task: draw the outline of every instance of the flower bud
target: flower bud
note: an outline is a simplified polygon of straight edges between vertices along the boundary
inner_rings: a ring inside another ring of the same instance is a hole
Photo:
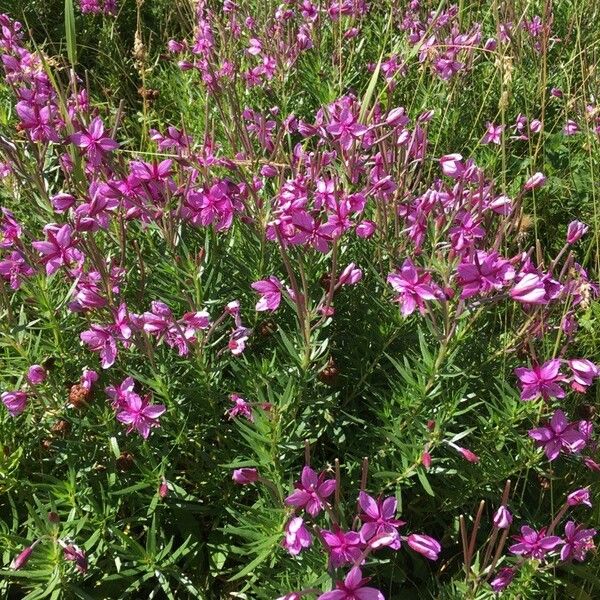
[[[512,515],[508,509],[505,505],[501,505],[494,515],[493,519],[493,523],[496,528],[501,529],[508,529],[511,524],[513,519]]]
[[[253,483],[257,481],[259,477],[258,469],[254,468],[241,468],[233,471],[232,478],[234,482],[239,485],[244,485]]]

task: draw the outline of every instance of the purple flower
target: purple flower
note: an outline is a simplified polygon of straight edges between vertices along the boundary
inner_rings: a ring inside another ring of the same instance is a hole
[[[494,290],[500,290],[515,277],[515,272],[509,261],[501,257],[495,252],[478,251],[472,255],[464,258],[457,268],[458,282],[462,287],[461,298],[465,299],[480,293],[484,294]]]
[[[345,564],[352,563],[359,561],[364,545],[358,532],[351,531],[345,532],[337,526],[333,531],[321,530],[320,533],[329,555],[329,564],[330,568],[337,568]]]
[[[250,404],[244,399],[240,396],[234,393],[230,395],[230,399],[235,405],[226,412],[231,420],[236,417],[241,415],[251,422],[253,422],[254,418]]]
[[[148,403],[148,396],[142,399],[137,393],[129,392],[126,397],[125,402],[117,416],[117,420],[125,424],[129,425],[127,434],[136,429],[143,438],[147,439],[150,433],[150,429],[159,426],[158,419],[166,410],[165,406],[160,404],[152,405]]]
[[[542,529],[538,532],[528,526],[523,526],[521,529],[521,534],[515,537],[517,543],[510,546],[509,550],[514,554],[539,560],[544,560],[546,554],[554,549],[564,541],[559,536],[546,536],[545,529]]]
[[[594,379],[600,375],[600,368],[592,362],[586,359],[573,359],[568,361],[568,364],[571,369],[572,373],[571,388],[581,393],[585,393],[592,384]]]
[[[62,266],[69,266],[73,263],[80,263],[83,259],[83,255],[75,246],[75,242],[72,237],[73,229],[68,223],[60,227],[53,225],[47,225],[44,229],[47,239],[46,241],[36,241],[32,242],[32,247],[42,255],[41,261],[46,265],[46,274],[51,275]]]
[[[583,504],[591,508],[592,507],[589,490],[588,488],[582,488],[570,493],[567,497],[567,502],[568,506],[575,506]]]
[[[584,529],[581,525],[577,525],[572,521],[568,521],[565,526],[564,546],[561,550],[560,557],[563,562],[573,559],[580,562],[584,561],[588,551],[595,549],[593,538],[597,533],[595,529]]]
[[[283,547],[292,555],[298,555],[302,550],[302,549],[310,547],[312,543],[312,538],[301,517],[292,517],[286,524],[284,532],[284,539],[282,542]]]
[[[541,396],[545,401],[552,397],[557,398],[563,398],[565,394],[564,390],[560,387],[559,383],[567,380],[560,372],[561,361],[558,359],[553,359],[546,362],[542,365],[535,365],[530,369],[523,367],[515,369],[515,373],[522,385],[521,394],[520,393],[521,400],[527,401],[535,399]]]
[[[325,472],[318,475],[310,466],[305,466],[302,471],[300,481],[295,484],[296,490],[285,499],[285,504],[297,508],[304,508],[314,518],[324,507],[324,500],[331,495],[335,491],[336,485],[335,479],[325,479]]]
[[[580,130],[580,129],[577,123],[574,120],[568,119],[565,126],[563,129],[563,134],[566,136],[571,136],[577,134]]]
[[[238,469],[235,469],[232,474],[232,479],[236,484],[240,485],[244,485],[253,483],[257,481],[259,477],[259,471],[255,468],[242,468]]]
[[[343,581],[336,582],[336,589],[320,595],[317,600],[385,600],[383,594],[378,590],[374,588],[364,586],[370,580],[367,578],[362,579],[362,573],[359,567],[353,567],[348,573]]]
[[[279,306],[281,301],[283,285],[275,276],[269,276],[268,279],[258,281],[251,284],[251,287],[256,291],[262,295],[256,306],[256,311],[275,311]]]
[[[526,304],[547,304],[546,289],[543,279],[536,273],[527,273],[519,278],[514,286],[510,291],[510,295],[513,300]]]
[[[493,523],[496,528],[501,529],[508,529],[512,523],[513,518],[511,513],[505,505],[501,505],[494,515],[493,519]]]
[[[460,179],[465,172],[465,166],[462,161],[463,159],[462,155],[456,153],[454,154],[444,155],[439,160],[442,170],[445,175],[454,179]]]
[[[44,382],[46,378],[47,374],[45,369],[41,365],[35,364],[29,367],[27,375],[27,379],[31,385],[38,385]]]
[[[434,561],[438,559],[438,556],[441,550],[441,545],[433,538],[424,534],[411,534],[405,539],[411,549],[421,554],[430,560]]]
[[[359,496],[359,505],[363,511],[359,516],[363,524],[360,531],[360,536],[363,542],[368,544],[370,540],[374,540],[382,536],[390,536],[389,542],[382,544],[388,546],[395,550],[399,549],[401,545],[401,540],[396,529],[406,523],[395,518],[397,507],[397,501],[395,497],[390,497],[376,500],[361,490]]]
[[[63,553],[65,560],[75,562],[75,566],[79,572],[84,573],[88,570],[88,563],[87,558],[83,550],[74,544],[69,544],[63,547]]]
[[[586,224],[579,221],[573,221],[568,225],[567,238],[567,243],[572,244],[576,242],[583,237],[589,228]]]
[[[482,144],[486,144],[493,143],[499,145],[501,144],[501,137],[504,129],[504,125],[499,125],[497,126],[490,122],[487,122],[486,125],[487,130],[482,140]]]
[[[410,259],[406,259],[403,264],[400,271],[388,275],[387,281],[399,295],[395,300],[401,304],[401,311],[403,316],[407,316],[413,313],[416,308],[423,314],[425,313],[425,300],[436,300],[442,294],[438,287],[431,282],[431,275],[416,268]]]
[[[29,266],[21,252],[15,250],[7,257],[0,261],[0,275],[10,283],[11,289],[16,290],[20,288],[23,278],[29,277],[35,273],[34,269]]]
[[[88,128],[81,131],[70,136],[70,141],[79,148],[83,149],[91,165],[95,166],[100,163],[104,154],[118,148],[118,143],[110,137],[104,136],[105,128],[101,119],[97,117],[93,119]]]
[[[568,452],[573,453],[581,451],[586,445],[586,439],[575,423],[569,423],[563,411],[558,408],[547,426],[533,429],[528,432],[529,437],[535,440],[537,446],[543,447],[548,460],[553,461],[559,456],[561,449],[565,449]]]
[[[537,172],[529,178],[526,182],[524,186],[524,190],[528,191],[540,188],[546,183],[546,178],[541,172]]]
[[[348,108],[343,108],[338,116],[332,116],[330,124],[326,126],[326,130],[338,141],[344,150],[348,150],[354,141],[360,139],[368,129],[366,127],[358,123],[356,118]]]
[[[502,591],[508,587],[514,578],[517,572],[514,568],[509,567],[505,567],[501,569],[490,583],[492,590],[497,593]]]
[[[357,225],[355,230],[357,235],[361,238],[366,239],[371,237],[374,233],[376,229],[376,225],[373,221],[367,220],[363,220]]]
[[[352,262],[346,266],[339,276],[337,284],[339,286],[349,285],[353,285],[359,282],[362,278],[362,270],[356,267],[355,263]]]
[[[92,324],[89,330],[84,331],[80,334],[80,338],[88,347],[92,352],[99,352],[101,360],[101,365],[105,370],[114,364],[117,354],[117,350],[116,341],[108,327]]]
[[[25,409],[29,395],[25,392],[19,391],[13,391],[11,392],[4,392],[0,396],[10,415],[13,417],[20,415]]]

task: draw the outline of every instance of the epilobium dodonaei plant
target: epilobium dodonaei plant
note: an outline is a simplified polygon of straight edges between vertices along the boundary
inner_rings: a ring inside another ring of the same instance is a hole
[[[594,94],[598,70],[593,55],[597,21],[584,5],[512,4],[475,7],[423,2],[309,1],[168,3],[164,0],[61,2],[65,39],[38,38],[45,19],[22,8],[31,32],[12,16],[0,15],[0,50],[4,81],[0,94],[0,400],[0,536],[3,551],[1,593],[30,598],[225,598],[359,600],[402,597],[487,598],[597,597],[598,458],[597,416],[598,222],[596,206],[600,112]]]

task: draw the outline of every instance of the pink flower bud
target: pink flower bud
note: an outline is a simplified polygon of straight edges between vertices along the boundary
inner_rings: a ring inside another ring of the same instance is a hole
[[[495,592],[499,592],[505,589],[511,583],[514,578],[516,574],[515,569],[509,567],[505,567],[500,570],[496,576],[490,583],[491,588]]]
[[[493,523],[496,528],[501,529],[508,529],[511,524],[513,519],[512,515],[508,509],[505,505],[501,505],[494,515],[493,519]]]
[[[410,534],[406,540],[410,548],[431,560],[437,560],[441,547],[439,543],[432,537],[422,534]]]
[[[168,496],[169,490],[168,486],[168,482],[163,478],[159,486],[158,490],[159,498],[164,499]]]
[[[531,121],[530,125],[530,129],[532,133],[538,133],[540,132],[542,128],[542,124],[540,120],[536,119],[535,119]]]
[[[567,243],[572,244],[576,242],[583,237],[589,228],[586,224],[576,220],[571,222],[568,227],[567,236]]]
[[[241,468],[233,471],[232,478],[235,483],[240,485],[244,485],[253,483],[257,481],[259,477],[258,469],[254,468]]]
[[[38,542],[36,541],[30,546],[25,548],[19,555],[14,558],[10,564],[10,568],[14,570],[19,570],[25,566],[29,560],[34,549]]]
[[[426,469],[429,469],[431,465],[431,456],[429,452],[428,451],[424,451],[421,456],[421,462]]]
[[[479,462],[480,458],[474,453],[470,450],[466,448],[458,447],[457,449],[466,460],[472,463],[476,463]]]
[[[31,385],[38,385],[44,382],[46,378],[46,371],[41,365],[35,364],[31,365],[28,371],[27,378]]]
[[[536,172],[535,174],[530,177],[524,185],[524,189],[528,191],[538,189],[544,185],[546,181],[546,177],[540,172]]]
[[[567,504],[570,506],[575,506],[583,504],[591,508],[592,506],[590,499],[589,489],[583,488],[575,491],[568,495],[567,500]]]
[[[376,225],[373,221],[367,220],[363,220],[356,228],[356,233],[359,237],[364,239],[368,238],[372,236],[376,229]]]

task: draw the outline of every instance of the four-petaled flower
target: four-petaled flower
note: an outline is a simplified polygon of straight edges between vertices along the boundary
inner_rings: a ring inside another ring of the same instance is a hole
[[[325,593],[319,596],[317,600],[385,600],[383,594],[375,588],[366,586],[369,580],[368,578],[363,578],[360,568],[355,566],[349,571],[344,580],[336,582],[336,589]]]
[[[363,524],[360,531],[360,535],[364,543],[368,544],[371,540],[376,542],[378,538],[386,538],[382,545],[386,545],[396,550],[400,548],[401,542],[397,529],[406,523],[395,518],[397,507],[397,500],[393,496],[383,499],[376,500],[361,490],[359,497],[359,505],[363,512],[359,515]]]
[[[441,292],[437,286],[432,282],[430,274],[422,271],[416,267],[410,259],[406,259],[403,264],[399,272],[389,274],[387,278],[388,282],[399,294],[396,300],[401,306],[401,311],[404,316],[412,314],[417,307],[423,315],[426,309],[424,300],[435,300],[440,297]]]
[[[557,359],[553,359],[546,362],[542,365],[535,365],[530,369],[523,367],[515,369],[515,373],[522,384],[522,388],[520,398],[525,401],[533,400],[541,396],[545,401],[552,397],[557,398],[563,398],[566,394],[558,383],[566,381],[565,376],[560,373],[561,360]]]
[[[528,526],[523,526],[521,529],[521,534],[515,537],[517,543],[510,546],[509,550],[514,554],[539,560],[543,560],[548,552],[552,551],[564,541],[558,536],[546,536],[546,529],[542,529],[538,532]]]
[[[305,466],[302,471],[300,481],[296,483],[296,490],[285,499],[285,503],[296,508],[304,508],[313,518],[324,508],[326,499],[335,491],[336,485],[335,479],[325,479],[325,472],[318,475],[310,466]]]

